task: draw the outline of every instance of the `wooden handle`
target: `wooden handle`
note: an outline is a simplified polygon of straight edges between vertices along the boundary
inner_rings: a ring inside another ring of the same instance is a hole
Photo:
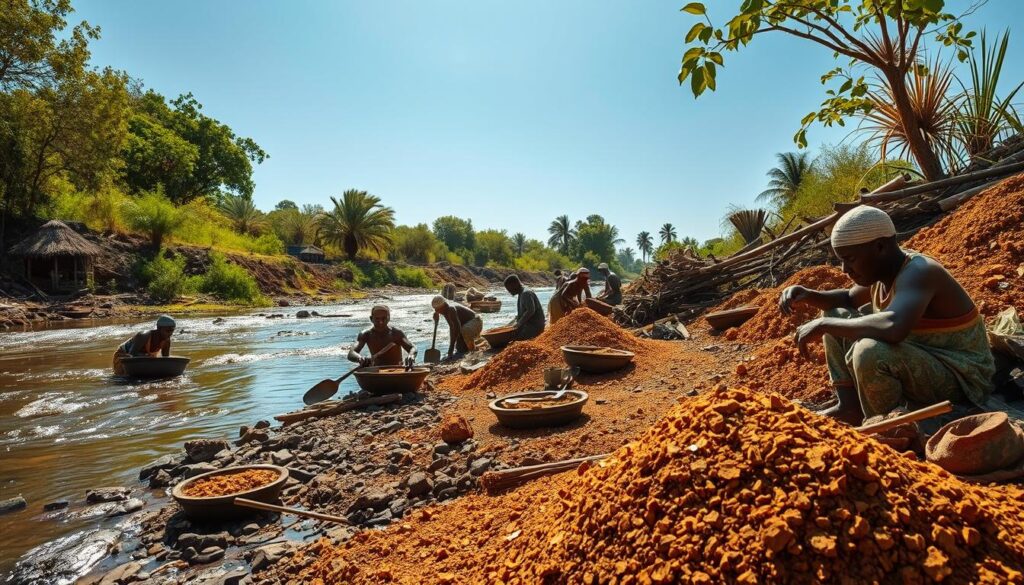
[[[335,516],[288,507],[275,505],[243,498],[234,498],[233,503],[238,506],[306,517],[324,521],[342,524],[349,524],[348,520],[344,518]]]
[[[876,423],[859,427],[856,430],[866,434],[875,434],[887,431],[900,425],[923,420],[951,412],[952,406],[950,401],[944,401],[939,403],[886,420]]]
[[[434,320],[435,323],[433,331],[433,337],[432,342],[431,349],[435,349],[436,345],[436,339],[439,320]]]

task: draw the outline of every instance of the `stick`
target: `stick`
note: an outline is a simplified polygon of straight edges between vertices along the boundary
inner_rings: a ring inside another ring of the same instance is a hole
[[[234,498],[233,503],[238,506],[300,516],[330,522],[347,525],[349,522],[346,518],[288,507],[275,505],[243,498]]]
[[[986,169],[935,181],[891,192],[865,195],[861,197],[861,201],[866,204],[872,204],[900,199],[914,195],[926,193],[948,187],[983,179],[1011,174],[1024,170],[1024,161],[1006,163],[1001,161]]]
[[[886,420],[868,425],[860,426],[856,430],[866,434],[875,434],[887,431],[900,425],[930,418],[951,412],[952,408],[951,402],[948,400]]]
[[[338,401],[333,405],[326,405],[322,402],[316,407],[274,416],[275,420],[287,424],[311,418],[325,418],[366,406],[387,404],[401,401],[402,395],[397,393],[350,401]]]
[[[972,198],[976,195],[1006,179],[1007,177],[991,181],[964,191],[943,199],[938,202],[939,207],[943,212],[947,212],[957,207],[968,200]]]
[[[514,468],[484,473],[480,482],[488,493],[494,493],[529,482],[534,479],[574,469],[583,463],[602,459],[607,457],[611,454],[602,454],[592,456]]]

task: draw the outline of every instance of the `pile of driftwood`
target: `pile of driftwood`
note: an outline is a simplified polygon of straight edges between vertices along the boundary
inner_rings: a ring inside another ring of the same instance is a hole
[[[688,248],[678,250],[670,257],[649,268],[626,289],[622,306],[616,310],[616,319],[623,325],[637,327],[670,317],[683,321],[691,320],[709,307],[717,304],[740,288],[776,286],[794,273],[807,266],[827,263],[831,260],[828,242],[828,230],[844,213],[861,204],[872,205],[889,213],[897,227],[901,239],[908,238],[923,227],[933,224],[944,214],[1009,176],[1024,172],[1024,136],[1018,135],[979,157],[960,174],[932,182],[912,181],[909,175],[900,176],[870,192],[862,192],[853,202],[836,204],[834,212],[828,216],[811,220],[791,231],[789,225],[768,243],[751,245],[724,259],[701,258]]]

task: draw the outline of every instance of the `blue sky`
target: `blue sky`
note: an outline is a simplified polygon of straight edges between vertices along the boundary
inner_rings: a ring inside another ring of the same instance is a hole
[[[695,18],[679,12],[683,0],[610,1],[528,0],[519,2],[366,0],[362,1],[177,0],[173,2],[118,0],[76,0],[76,17],[102,26],[102,39],[93,44],[93,63],[121,68],[170,98],[190,90],[210,114],[257,141],[272,157],[256,169],[256,205],[267,211],[281,199],[323,204],[349,187],[369,190],[395,209],[399,223],[416,224],[448,213],[471,218],[478,229],[496,228],[544,239],[550,219],[564,213],[574,220],[597,212],[616,225],[631,246],[638,230],[656,231],[663,222],[675,223],[680,236],[715,237],[728,204],[751,205],[777,152],[796,149],[791,140],[802,116],[819,104],[823,90],[817,78],[835,64],[830,53],[808,43],[777,35],[765,35],[740,54],[729,54],[716,91],[697,100],[676,82],[684,35]],[[993,0],[968,21],[969,27],[999,29],[1023,22],[1024,5],[1015,0]],[[1012,38],[1006,77],[1024,80],[1023,38]],[[847,131],[815,127],[809,136],[811,149],[845,139]],[[723,14],[739,0],[715,3],[713,14]]]

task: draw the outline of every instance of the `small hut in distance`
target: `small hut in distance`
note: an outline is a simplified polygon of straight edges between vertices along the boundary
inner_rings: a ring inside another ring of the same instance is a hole
[[[51,220],[43,225],[34,233],[10,248],[9,253],[14,256],[19,256],[23,259],[24,275],[32,284],[45,291],[55,293],[76,291],[89,285],[93,277],[93,260],[103,252],[99,247],[86,239],[63,222],[56,220]]]

